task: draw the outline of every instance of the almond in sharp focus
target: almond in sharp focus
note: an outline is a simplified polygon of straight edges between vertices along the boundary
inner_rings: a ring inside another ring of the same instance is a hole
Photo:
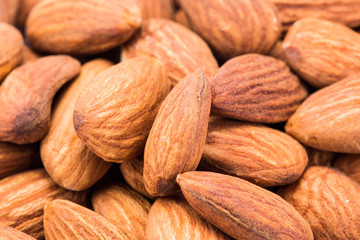
[[[74,123],[75,129],[78,135],[95,154],[107,161],[120,162],[130,160],[139,155],[142,154],[146,140],[161,103],[168,93],[170,89],[170,83],[166,74],[165,68],[159,60],[147,57],[139,57],[118,64],[106,70],[97,76],[95,80],[92,84],[85,88],[75,104],[74,117]]]
[[[36,239],[20,231],[6,225],[4,225],[0,224],[0,232],[1,234],[0,239],[3,240],[36,240]]]
[[[197,69],[194,73],[190,74],[177,84],[163,102],[154,122],[147,140],[144,155],[144,170],[143,175],[145,188],[151,196],[162,196],[174,194],[178,191],[178,187],[175,181],[177,175],[187,171],[191,171],[196,169],[201,157],[206,138],[211,102],[211,96],[210,85],[205,75],[201,69]]]
[[[360,154],[343,154],[339,156],[338,157],[334,163],[334,167],[340,169],[340,170],[360,184]]]

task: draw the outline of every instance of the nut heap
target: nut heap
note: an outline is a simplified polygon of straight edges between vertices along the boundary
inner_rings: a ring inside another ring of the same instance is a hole
[[[0,0],[0,239],[95,240],[208,240],[265,240],[360,240],[360,32],[360,0]]]

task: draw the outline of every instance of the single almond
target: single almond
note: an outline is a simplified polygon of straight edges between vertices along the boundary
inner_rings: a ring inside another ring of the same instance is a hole
[[[23,65],[27,63],[32,62],[36,60],[41,57],[40,55],[35,52],[30,48],[26,46],[24,46],[22,53],[22,58],[21,65]]]
[[[339,169],[342,171],[351,178],[360,184],[360,154],[343,154],[339,156],[338,156],[334,163],[334,167]]]
[[[0,239],[3,240],[36,240],[36,239],[20,231],[6,225],[4,225],[0,224],[0,232],[1,234]]]
[[[306,147],[306,149],[308,157],[308,167],[313,166],[331,166],[335,159],[336,155],[335,153],[327,151],[324,151],[308,147]]]
[[[268,55],[280,60],[281,60],[285,62],[286,62],[286,58],[284,50],[282,46],[283,45],[283,41],[277,41],[275,45],[273,47],[268,54]]]
[[[5,0],[7,6],[7,10],[8,18],[9,23],[14,24],[15,22],[16,16],[19,8],[20,2],[20,0]]]
[[[184,10],[181,9],[177,11],[174,16],[174,20],[178,23],[190,29],[191,29],[191,25],[187,16]]]
[[[20,0],[19,8],[17,13],[16,20],[16,25],[20,27],[23,27],[25,24],[28,16],[33,7],[37,4],[45,0]]]
[[[140,0],[142,13],[142,17],[143,19],[154,18],[160,18],[171,19],[173,16],[174,9],[173,2],[172,0]]]
[[[0,22],[4,22],[8,23],[9,21],[7,6],[6,0],[0,0]]]

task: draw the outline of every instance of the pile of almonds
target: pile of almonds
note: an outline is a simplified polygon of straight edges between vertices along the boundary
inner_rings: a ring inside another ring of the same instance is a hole
[[[360,239],[360,32],[360,0],[23,0],[0,0],[0,239],[54,239],[205,240],[219,239],[258,240],[268,239],[281,240],[331,240]]]

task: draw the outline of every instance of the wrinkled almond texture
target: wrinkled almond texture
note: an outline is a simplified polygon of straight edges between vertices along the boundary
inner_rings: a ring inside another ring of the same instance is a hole
[[[293,136],[301,142],[311,147],[326,151],[349,153],[360,153],[360,125],[357,123],[360,118],[360,74],[343,80],[325,88],[317,91],[307,98],[304,102],[291,117],[288,121],[285,127],[286,132]]]
[[[313,236],[309,225],[293,207],[276,194],[236,177],[210,172],[188,172],[183,174],[178,175],[177,180],[186,199],[193,208],[208,221],[232,237],[239,240],[276,239],[301,239],[312,240]]]
[[[174,10],[173,1],[171,0],[140,0],[142,13],[142,17],[143,19],[154,18],[162,18],[171,19],[173,15]]]
[[[199,163],[205,143],[211,104],[211,96],[210,85],[204,73],[198,68],[194,73],[190,74],[177,84],[172,90],[162,104],[149,135],[146,145],[144,155],[144,169],[143,176],[145,188],[151,196],[162,196],[174,194],[179,190],[175,180],[177,175],[184,172],[195,170]]]
[[[16,25],[22,27],[24,26],[27,19],[28,15],[34,6],[44,0],[20,0],[20,3],[18,11],[16,18]]]
[[[77,134],[94,153],[106,161],[119,162],[130,160],[139,155],[142,154],[146,140],[161,103],[168,93],[170,89],[170,83],[167,77],[165,68],[159,60],[147,57],[139,57],[118,64],[106,70],[97,76],[95,80],[92,84],[85,88],[75,104],[74,117],[74,124]]]
[[[131,36],[141,24],[141,13],[138,1],[130,0],[109,0],[105,1],[101,0],[84,0],[80,1],[68,0],[49,0],[40,2],[31,10],[26,23],[26,35],[31,46],[38,51],[53,53],[82,54],[93,54],[105,51],[120,45],[131,37]]]
[[[106,162],[97,156],[79,139],[73,126],[73,113],[75,103],[78,97],[83,91],[95,78],[100,73],[113,65],[108,60],[96,59],[85,64],[82,68],[79,77],[72,82],[60,95],[58,101],[54,107],[50,127],[48,133],[41,143],[41,158],[45,168],[53,180],[62,187],[72,190],[83,190],[90,187],[102,177],[110,167],[111,163]]]
[[[334,167],[339,169],[345,173],[347,175],[353,179],[360,184],[360,154],[343,154],[338,157],[334,163]]]
[[[308,167],[313,166],[331,166],[334,160],[335,160],[336,154],[332,152],[326,151],[324,151],[308,147],[306,147],[306,149],[308,157]]]
[[[286,200],[295,207],[295,208],[309,223],[316,239],[357,239],[360,235],[360,225],[356,223],[360,217],[360,185],[345,175],[328,167],[321,167],[315,166],[307,169],[301,179],[296,183],[280,189],[279,194]]]
[[[0,224],[0,232],[1,234],[0,239],[3,240],[36,240],[36,239],[20,231],[6,225],[4,225]]]
[[[56,92],[67,82],[76,76],[80,71],[80,62],[71,57],[63,55],[38,58],[38,60],[21,66],[11,72],[0,87],[0,115],[2,119],[0,123],[0,140],[12,142],[20,144],[32,143],[38,141],[45,135],[48,130],[50,122],[50,117],[52,100]]]

